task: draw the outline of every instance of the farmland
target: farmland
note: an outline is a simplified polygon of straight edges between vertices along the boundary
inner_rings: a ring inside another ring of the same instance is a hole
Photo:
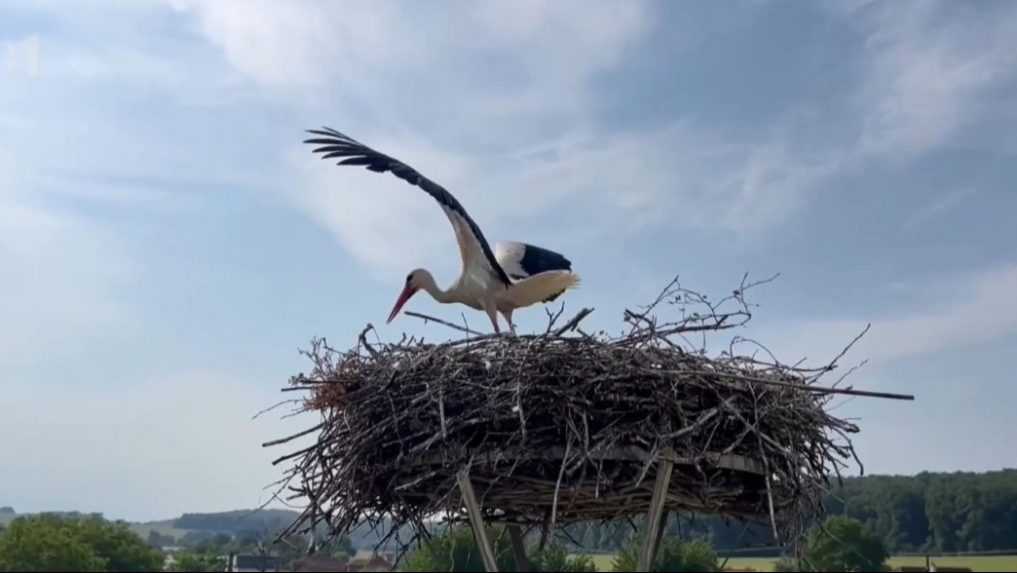
[[[974,556],[932,557],[934,563],[940,566],[961,567],[967,567],[976,572],[992,572],[1017,571],[1017,555],[1002,555],[1000,556]],[[743,570],[750,569],[761,572],[773,571],[773,566],[777,559],[770,558],[730,558],[726,564],[726,568]],[[924,566],[925,558],[920,556],[892,557],[889,562],[890,567],[895,569],[904,566]],[[612,571],[613,555],[600,554],[592,556],[598,571]]]

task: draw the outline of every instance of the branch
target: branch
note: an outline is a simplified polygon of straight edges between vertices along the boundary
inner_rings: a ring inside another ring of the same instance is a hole
[[[560,336],[566,332],[575,328],[579,325],[579,323],[595,310],[592,308],[583,308],[579,313],[564,325],[553,332],[554,336]]]
[[[462,332],[473,335],[483,335],[483,334],[462,326],[437,318],[412,311],[405,311],[404,314],[413,317],[421,319],[425,321],[425,323],[429,321],[435,322],[456,330]]]

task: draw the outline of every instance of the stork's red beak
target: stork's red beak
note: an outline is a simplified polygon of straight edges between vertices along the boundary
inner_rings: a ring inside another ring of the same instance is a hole
[[[386,322],[389,323],[396,317],[403,306],[417,291],[417,289],[407,285],[403,290],[399,296]]]

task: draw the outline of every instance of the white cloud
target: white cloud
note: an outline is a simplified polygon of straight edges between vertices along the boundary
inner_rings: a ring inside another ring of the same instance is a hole
[[[3,278],[0,282],[0,344],[5,350],[0,356],[0,370],[7,370],[24,361],[39,359],[48,345],[59,344],[89,336],[115,326],[125,327],[125,310],[117,291],[130,283],[135,270],[119,239],[112,232],[85,218],[53,208],[33,199],[30,186],[18,169],[15,157],[0,152],[0,266]]]
[[[307,148],[294,150],[289,155],[293,167],[303,178],[299,186],[288,191],[293,204],[320,225],[332,232],[354,257],[383,274],[404,273],[417,266],[435,267],[450,273],[459,271],[458,253],[452,228],[439,205],[422,191],[388,174],[377,174],[358,167],[338,167],[331,161],[322,161]],[[464,181],[470,167],[462,158],[402,139],[398,143],[381,141],[370,145],[412,165],[429,177],[452,190],[476,219],[483,225],[474,207],[480,194]]]
[[[100,333],[112,328],[126,326],[127,312],[117,292],[128,284],[134,271],[119,241],[108,231],[82,218],[0,196],[0,263],[4,277],[0,285],[0,344],[5,350],[0,356],[0,369],[7,369],[26,360],[41,359],[47,346],[64,344]]]
[[[1002,80],[1013,77],[1017,59],[1017,11],[1010,4],[992,5],[1000,10],[989,9],[986,5],[961,5],[930,3],[887,3],[871,9],[866,47],[867,71],[861,95],[864,115],[864,129],[860,145],[864,152],[910,157],[946,143],[961,129],[995,111],[980,99],[988,89]]]
[[[371,111],[372,118],[351,117],[347,108],[338,113],[348,118],[338,127],[372,146],[409,163],[454,192],[492,239],[499,238],[498,224],[507,214],[531,211],[536,204],[561,195],[531,164],[513,172],[498,162],[517,148],[545,141],[549,124],[558,126],[551,133],[582,131],[589,113],[590,81],[594,74],[619,64],[626,49],[648,28],[650,20],[642,3],[575,2],[465,3],[434,12],[403,3],[341,4],[174,0],[173,7],[194,15],[202,31],[235,68],[260,84],[292,96],[295,103],[329,96]],[[296,206],[333,233],[360,260],[384,272],[403,272],[422,263],[458,273],[457,253],[447,221],[431,199],[395,179],[354,169],[315,166],[307,149],[291,154],[290,164],[303,176],[304,185],[289,194]],[[468,140],[489,142],[486,150],[478,151],[463,143]],[[514,196],[500,195],[496,191],[512,187]]]
[[[813,365],[833,358],[855,335],[862,331],[867,323],[871,323],[871,330],[851,352],[847,361],[869,359],[878,367],[898,359],[945,351],[959,350],[1017,332],[1017,301],[1012,294],[1017,291],[1017,264],[1011,264],[961,277],[942,277],[937,283],[918,288],[937,294],[946,289],[950,295],[939,297],[943,302],[937,306],[894,315],[814,321],[784,325],[775,329],[772,347],[779,357],[790,363],[805,355]]]
[[[19,40],[2,43],[6,71],[12,76],[26,75],[33,78],[38,76],[40,72],[40,41],[39,36],[33,34]]]
[[[813,158],[793,151],[794,143],[781,131],[757,141],[741,141],[690,123],[679,123],[648,131],[610,136],[602,133],[567,138],[560,144],[529,153],[513,165],[513,178],[504,184],[508,192],[526,192],[527,200],[508,207],[508,212],[524,210],[538,211],[563,200],[573,205],[591,203],[603,205],[605,217],[616,218],[620,212],[630,220],[629,230],[639,231],[643,225],[664,222],[679,228],[720,228],[742,233],[760,230],[780,221],[800,205],[803,195],[821,179],[834,171],[834,160],[824,154]],[[533,160],[537,153],[549,156],[547,160]],[[612,227],[612,235],[623,231]]]
[[[258,81],[273,85],[292,83],[317,85],[331,78],[360,79],[371,77],[380,65],[400,69],[441,62],[455,67],[454,57],[476,61],[492,54],[489,50],[524,51],[511,56],[523,59],[531,72],[570,70],[569,75],[586,76],[590,71],[614,63],[627,42],[646,25],[642,8],[635,4],[565,2],[549,4],[537,2],[511,3],[485,2],[456,5],[434,14],[415,14],[406,3],[380,2],[365,5],[304,2],[280,3],[267,1],[245,2],[193,0],[169,0],[176,9],[195,13],[207,38],[222,48],[232,64]],[[471,44],[476,54],[466,50]]]
[[[350,116],[340,128],[380,150],[403,159],[457,195],[491,239],[512,238],[499,232],[506,221],[524,225],[528,217],[560,204],[589,209],[602,218],[614,218],[619,209],[632,215],[631,231],[666,220],[683,227],[709,227],[745,232],[763,230],[801,207],[808,192],[841,165],[832,153],[803,152],[793,136],[797,118],[768,135],[747,140],[685,123],[632,133],[608,134],[594,127],[591,78],[622,63],[627,50],[650,28],[649,8],[641,3],[472,3],[441,13],[416,14],[408,4],[372,4],[369,8],[321,3],[244,3],[177,0],[172,4],[196,17],[204,34],[221,49],[233,66],[259,83],[291,94],[298,103],[321,92],[355,100],[373,113],[372,117]],[[404,272],[408,267],[430,263],[428,252],[456,253],[446,221],[423,193],[398,188],[404,184],[372,173],[297,167],[304,175],[302,188],[291,194],[298,207],[327,228],[361,261],[385,272]],[[313,160],[306,151],[291,156],[291,165],[301,166]],[[398,133],[400,137],[372,138],[373,133]],[[449,122],[429,121],[430,115],[448,116]],[[418,120],[436,130],[426,137]],[[476,140],[490,143],[480,149],[469,144]],[[455,260],[445,268],[457,271]]]
[[[83,386],[51,379],[40,381],[48,390],[42,393],[30,378],[5,386],[0,423],[0,434],[21,436],[5,446],[5,471],[0,474],[0,489],[14,491],[24,505],[16,510],[62,510],[101,511],[111,517],[140,520],[172,517],[186,511],[213,511],[255,506],[270,499],[269,484],[283,476],[281,470],[270,465],[272,459],[290,450],[261,448],[261,443],[291,434],[317,422],[311,414],[284,421],[278,419],[289,407],[252,420],[253,415],[285,398],[274,386],[254,384],[249,377],[220,371],[190,370],[148,376],[143,380],[119,380],[114,372],[104,384]]]
[[[536,123],[583,117],[589,112],[587,82],[594,73],[618,64],[625,51],[651,22],[642,3],[593,2],[517,3],[485,2],[448,4],[433,10],[407,3],[381,2],[366,4],[304,2],[173,0],[170,4],[195,16],[205,36],[221,49],[233,66],[259,83],[298,97],[298,101],[355,102],[357,110],[369,110],[372,122],[397,127],[417,123],[425,123],[432,130],[506,140],[510,133],[537,132],[544,127]]]
[[[340,128],[383,151],[403,159],[455,192],[493,240],[506,222],[525,225],[527,217],[565,203],[607,220],[619,210],[636,215],[627,229],[660,222],[749,233],[772,228],[806,203],[810,194],[838,176],[864,168],[874,153],[884,157],[921,153],[945,142],[979,112],[969,99],[1004,78],[1013,53],[1006,24],[991,25],[983,42],[968,23],[988,19],[978,15],[944,26],[934,10],[864,5],[842,11],[856,17],[867,39],[862,85],[854,96],[862,135],[817,137],[823,116],[790,110],[762,133],[723,133],[690,122],[627,133],[606,133],[594,120],[590,79],[623,63],[627,50],[651,28],[650,8],[638,3],[471,3],[446,12],[415,13],[413,5],[382,3],[366,7],[316,3],[246,3],[174,0],[175,7],[194,15],[204,34],[220,48],[235,68],[260,84],[284,91],[303,107],[310,99],[343,119]],[[428,262],[427,252],[455,252],[444,219],[424,195],[397,188],[403,183],[350,169],[331,173],[318,167],[305,172],[301,189],[291,195],[299,208],[334,233],[360,261],[390,273]],[[313,161],[308,157],[293,156],[291,166]]]

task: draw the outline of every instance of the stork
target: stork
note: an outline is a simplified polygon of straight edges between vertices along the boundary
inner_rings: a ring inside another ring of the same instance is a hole
[[[364,166],[369,170],[381,173],[388,172],[423,190],[438,202],[452,225],[459,248],[462,265],[461,276],[447,289],[439,288],[433,276],[427,269],[418,268],[409,273],[387,321],[391,322],[414,294],[422,290],[441,303],[459,303],[486,312],[496,333],[501,334],[497,313],[502,314],[511,332],[516,334],[512,318],[514,310],[542,302],[552,302],[565,291],[578,285],[579,277],[571,271],[571,262],[559,253],[521,242],[509,241],[497,242],[493,250],[481,230],[456,198],[448,191],[401,161],[379,152],[332,128],[324,127],[320,130],[307,130],[317,137],[305,140],[306,144],[318,145],[312,152],[321,154],[322,159],[340,158],[338,165]]]

